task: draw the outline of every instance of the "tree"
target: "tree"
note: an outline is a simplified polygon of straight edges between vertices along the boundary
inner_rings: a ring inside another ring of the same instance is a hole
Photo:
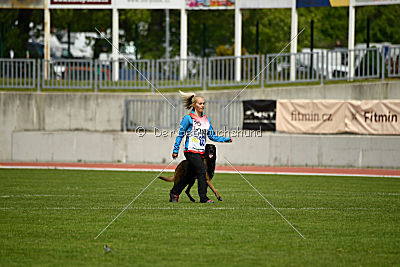
[[[291,9],[271,9],[249,10],[243,11],[242,46],[251,54],[255,54],[256,23],[259,22],[260,33],[259,40],[259,52],[264,53],[277,53],[290,41],[291,23]],[[234,10],[188,10],[188,52],[197,56],[201,56],[203,41],[203,25],[206,25],[206,56],[213,56],[217,47],[234,47]],[[348,37],[348,7],[323,7],[319,8],[298,8],[299,31],[304,27],[304,32],[298,37],[298,50],[310,46],[310,21],[314,19],[314,47],[323,48],[332,48],[338,40],[345,48]],[[165,10],[120,10],[120,29],[124,29],[124,35],[120,36],[120,40],[125,42],[139,40],[139,51],[142,58],[163,58],[165,54]],[[400,44],[400,5],[389,5],[387,6],[369,6],[356,8],[356,43],[366,43],[366,20],[370,20],[370,42],[390,42],[394,44]],[[14,50],[16,57],[25,57],[26,45],[32,31],[32,21],[35,27],[43,24],[43,10],[24,10],[2,9],[0,13],[0,22],[4,27],[4,56],[8,57],[10,49]],[[104,32],[111,32],[112,24],[112,10],[82,10],[60,9],[51,11],[51,26],[63,31],[70,25],[73,32],[94,32],[96,28]],[[180,10],[170,10],[170,57],[179,56],[180,46]],[[284,52],[290,52],[289,46]],[[42,26],[40,34],[44,35]]]
[[[243,38],[243,46],[248,50],[250,54],[254,54],[256,41],[255,39],[256,33],[256,24],[259,20],[260,41],[259,41],[261,53],[277,53],[284,48],[286,44],[290,41],[291,21],[291,11],[288,9],[266,9],[262,10],[249,10],[244,12],[243,19],[243,29],[242,34]],[[289,46],[284,52],[290,52],[290,47]]]
[[[23,47],[23,43],[19,37],[20,32],[18,26],[17,17],[18,19],[18,10],[8,10],[2,9],[0,12],[0,24],[3,29],[4,33],[3,41],[4,40],[3,57],[9,57],[10,50],[12,50],[16,53],[15,56],[17,57],[21,57],[20,53]]]
[[[310,48],[310,37],[311,31],[310,26],[311,20],[314,20],[314,47],[323,48],[333,48],[338,40],[342,44],[346,44],[348,37],[348,7],[316,7],[312,8],[298,8],[299,25],[299,29],[305,28],[304,32],[299,37],[298,47],[300,52],[303,47]]]
[[[389,5],[387,6],[382,6],[376,7],[372,6],[360,7],[356,9],[356,36],[355,40],[359,43],[366,43],[366,31],[367,19],[370,19],[370,42],[390,42],[393,44],[400,44],[400,5]]]
[[[119,15],[120,25],[120,29],[124,29],[125,35],[121,39],[125,42],[134,41],[136,49],[142,54],[142,48],[144,44],[142,37],[147,35],[148,25],[151,20],[151,12],[148,10],[121,10]]]
[[[221,45],[225,45],[232,46],[234,43],[234,11],[230,10],[214,10],[210,11],[188,11],[188,50],[198,56],[201,54],[203,24],[206,24],[206,48],[214,50]],[[210,54],[205,53],[209,57]]]

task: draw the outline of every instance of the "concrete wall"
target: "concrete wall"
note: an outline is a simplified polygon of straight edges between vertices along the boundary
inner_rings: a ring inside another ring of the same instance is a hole
[[[244,165],[297,166],[333,166],[356,167],[378,167],[395,168],[400,166],[400,141],[398,137],[392,136],[314,135],[302,135],[269,133],[263,132],[260,136],[245,137],[247,136],[233,137],[234,143],[217,143],[217,163],[223,165],[227,164],[225,158],[233,164]],[[64,162],[106,162],[139,163],[170,163],[175,134],[167,134],[162,136],[158,133],[148,131],[142,138],[135,133],[74,131],[60,132],[22,131],[24,132],[14,132],[12,136],[12,161]],[[182,146],[179,155],[179,160],[183,160]]]
[[[33,130],[52,131],[78,130],[99,131],[120,130],[122,125],[123,103],[126,96],[120,95],[62,93],[36,93],[14,92],[0,92],[0,123],[1,127],[0,138],[0,160],[11,160],[11,155],[12,133],[15,131],[29,131]]]
[[[312,86],[286,87],[277,87],[253,90],[246,90],[246,93],[243,95],[244,99],[257,99],[261,98],[276,99],[328,99],[351,100],[372,100],[395,99],[400,99],[400,82],[376,82],[372,83],[366,83],[336,84]]]
[[[48,138],[52,133],[63,132],[64,138],[73,138],[80,130],[86,134],[93,132],[102,136],[109,136],[104,132],[120,132],[122,128],[122,123],[125,99],[165,99],[158,93],[85,93],[63,92],[46,93],[26,92],[0,92],[0,161],[6,161],[22,159],[17,151],[18,145],[13,139],[14,135],[30,134],[28,131],[40,132],[41,136],[46,132],[50,132]],[[240,100],[249,99],[351,99],[359,100],[365,99],[400,99],[400,82],[355,83],[319,86],[277,87],[262,89],[247,89],[240,94],[240,90],[213,91],[201,92],[207,99],[219,99],[230,100],[239,95],[236,99]],[[76,152],[75,156],[64,161],[76,161],[81,157],[81,153]],[[178,93],[166,93],[164,97],[178,99]],[[325,161],[314,161],[306,164],[313,165],[326,165]],[[108,161],[112,158],[94,158],[90,161]],[[287,160],[278,159],[276,165],[286,165]],[[148,161],[144,158],[133,161],[138,162]],[[131,144],[130,150],[122,149],[124,151],[131,151],[135,144]],[[262,161],[254,164],[266,164]],[[320,137],[311,136],[312,140]],[[67,141],[64,146],[71,145]],[[111,153],[108,149],[104,154]],[[68,131],[73,131],[69,137]],[[336,165],[343,165],[339,161]],[[262,144],[269,141],[265,139]],[[57,148],[61,150],[65,148],[61,147]],[[112,134],[113,138],[118,135]],[[307,151],[315,148],[311,147]]]

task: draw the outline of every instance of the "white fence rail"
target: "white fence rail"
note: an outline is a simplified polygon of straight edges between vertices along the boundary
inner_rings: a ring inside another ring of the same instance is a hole
[[[311,52],[256,55],[201,58],[177,59],[114,61],[67,59],[48,60],[20,59],[0,59],[0,88],[35,88],[39,91],[43,89],[87,89],[96,91],[103,90],[127,90],[131,89],[146,90],[160,88],[203,88],[203,90],[214,87],[241,87],[249,85],[263,87],[267,84],[274,84],[312,82],[317,82],[359,79],[400,78],[400,46],[391,46],[380,49],[374,48],[329,50],[322,50]],[[295,64],[295,74],[291,74],[290,62],[294,60]],[[240,73],[236,68],[240,67]]]

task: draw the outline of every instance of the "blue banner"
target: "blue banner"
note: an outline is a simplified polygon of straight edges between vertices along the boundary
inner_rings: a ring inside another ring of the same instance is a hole
[[[297,8],[304,7],[330,7],[331,5],[329,0],[297,0],[296,2],[296,6]]]
[[[349,1],[351,0],[297,0],[296,2],[296,6],[297,8],[302,7],[332,7],[349,6]]]

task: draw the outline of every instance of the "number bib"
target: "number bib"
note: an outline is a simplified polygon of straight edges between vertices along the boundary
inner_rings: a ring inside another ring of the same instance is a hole
[[[188,134],[187,139],[188,137],[188,144],[187,151],[191,152],[204,153],[205,149],[206,139],[207,133],[209,129],[210,125],[209,120],[208,120],[206,115],[204,115],[200,118],[191,112],[189,115],[191,116],[193,121],[193,125],[191,130]]]

